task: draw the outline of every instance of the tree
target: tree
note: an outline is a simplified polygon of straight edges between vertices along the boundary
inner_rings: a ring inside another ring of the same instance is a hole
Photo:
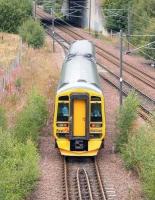
[[[23,40],[23,41],[28,43],[28,45],[33,47],[34,48],[39,48],[43,46],[44,42],[45,35],[43,27],[42,27],[38,21],[34,21],[31,17],[30,19],[26,20],[23,24],[19,29],[19,33]]]
[[[30,0],[12,0],[14,1],[6,0],[0,0],[0,31],[13,32],[17,32],[18,28],[23,22],[28,17],[32,14],[32,1]]]
[[[108,30],[112,30],[111,29],[115,31],[119,31],[121,29],[125,31],[126,29],[127,31],[128,17],[128,9],[131,5],[132,0],[105,0],[103,5],[104,13],[107,16],[106,21],[106,26]],[[121,9],[119,10],[110,10],[112,9]]]

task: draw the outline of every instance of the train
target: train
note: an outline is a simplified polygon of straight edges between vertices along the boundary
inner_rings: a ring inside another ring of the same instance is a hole
[[[60,78],[57,89],[55,99],[54,115],[53,126],[53,133],[55,140],[55,145],[60,151],[61,155],[66,156],[96,156],[100,148],[104,146],[104,142],[106,129],[105,116],[105,102],[103,93],[100,84],[95,55],[95,48],[92,42],[85,40],[77,40],[71,44],[66,57],[63,63],[61,71]]]

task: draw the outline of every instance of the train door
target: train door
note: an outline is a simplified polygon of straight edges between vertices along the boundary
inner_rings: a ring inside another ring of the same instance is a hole
[[[76,137],[85,137],[86,133],[86,100],[84,99],[74,99],[73,102],[73,136]]]
[[[70,119],[70,124],[71,142],[71,150],[87,150],[88,148],[88,144],[87,146],[89,134],[89,99],[87,94],[72,94],[70,100],[71,98],[71,102]]]

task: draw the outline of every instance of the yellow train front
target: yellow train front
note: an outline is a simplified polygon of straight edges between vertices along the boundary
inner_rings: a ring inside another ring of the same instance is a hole
[[[61,154],[67,156],[93,156],[97,155],[98,151],[103,145],[104,140],[105,136],[105,118],[104,101],[104,97],[101,90],[99,82],[99,77],[97,72],[97,68],[95,58],[95,52],[94,47],[92,43],[86,40],[81,40],[73,43],[70,48],[69,52],[66,58],[62,67],[61,76],[58,87],[56,95],[55,104],[54,121],[53,125],[54,130],[54,134],[56,145],[60,150]]]

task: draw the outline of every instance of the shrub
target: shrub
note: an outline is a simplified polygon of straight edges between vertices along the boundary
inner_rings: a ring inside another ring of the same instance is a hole
[[[17,142],[17,141],[13,136],[13,135],[8,132],[4,132],[0,131],[0,199],[7,200],[20,200],[24,198],[32,189],[34,187],[35,183],[38,178],[39,174],[38,163],[39,157],[36,148],[33,143],[29,140],[25,144]]]
[[[43,46],[44,42],[45,35],[43,27],[42,27],[38,21],[34,21],[34,20],[30,18],[31,19],[26,20],[23,24],[19,29],[19,33],[23,40],[23,41],[28,43],[28,45],[34,48],[39,48]]]
[[[121,151],[121,147],[126,143],[127,143],[128,139],[128,134],[130,130],[132,127],[133,123],[137,116],[137,110],[139,105],[139,101],[138,100],[135,92],[131,92],[126,98],[124,101],[123,105],[120,108],[117,114],[116,124],[118,131],[118,135],[116,141],[116,149],[117,151]]]
[[[128,142],[122,149],[122,156],[125,161],[125,166],[126,164],[127,168],[134,169],[137,171],[142,181],[144,190],[148,198],[148,199],[153,200],[155,199],[155,133],[155,118],[154,121],[153,126],[147,125],[143,127],[139,128],[139,130],[135,133],[130,136]]]
[[[32,13],[32,1],[30,0],[12,0],[14,1],[6,0],[0,0],[0,31],[15,32],[17,32],[18,28]]]
[[[1,106],[0,109],[0,128],[4,129],[6,126],[6,120],[5,111]]]
[[[37,142],[39,134],[40,129],[42,128],[45,123],[46,119],[47,119],[48,113],[46,102],[44,98],[35,91],[33,91],[29,96],[27,105],[25,107],[21,113],[19,115],[14,131],[14,133],[18,140],[22,142],[26,142],[27,140],[27,139],[31,138],[33,142]]]
[[[22,79],[21,78],[17,78],[15,82],[16,89],[17,87],[18,89],[21,88],[22,83]]]

